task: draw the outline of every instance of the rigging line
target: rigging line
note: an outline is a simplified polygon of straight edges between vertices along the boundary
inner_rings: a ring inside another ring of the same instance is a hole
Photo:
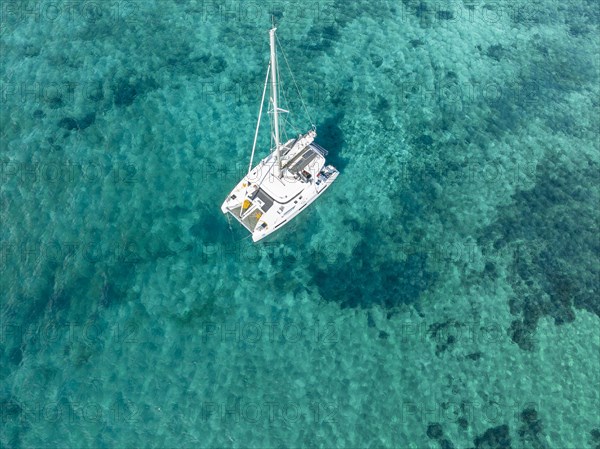
[[[299,88],[293,73],[282,45],[278,40],[280,50],[286,65],[294,83],[295,88],[303,108],[304,108],[304,112],[309,121],[313,128],[315,127],[314,123],[307,108]]]
[[[229,213],[226,214],[226,215],[230,232],[231,237],[234,238],[233,234],[233,230],[231,225],[230,216],[229,218]]]
[[[287,66],[292,78],[301,101],[302,105],[309,120],[313,128],[315,128],[315,125],[302,98],[302,96],[299,89],[292,71],[287,60],[287,58],[282,46],[277,35],[276,34],[276,39]]]
[[[251,234],[247,235],[248,236],[242,238],[237,241],[240,242],[250,237],[252,237],[253,234]]]
[[[277,62],[277,81],[276,85],[278,100],[282,98],[282,80],[280,72],[279,64]],[[279,131],[281,137],[282,131],[282,124],[280,121],[279,126]],[[281,105],[280,101],[279,103],[278,101],[278,114],[280,113]],[[285,98],[285,94],[283,94],[284,99]],[[281,146],[281,141],[279,143]]]
[[[279,142],[275,142],[275,137],[276,131],[281,134],[281,124],[280,122],[277,130],[275,128],[275,122],[272,115],[271,126],[271,131],[272,143],[271,147],[275,150],[277,150],[277,146],[281,144],[281,136]],[[275,68],[276,72],[275,75],[276,81],[275,85],[276,93],[279,100],[281,94],[280,89],[281,82],[280,71],[278,62],[277,55],[275,55],[276,64]],[[279,114],[279,103],[276,112],[271,97],[271,103],[270,101],[271,108],[271,112],[274,116],[275,113]]]
[[[299,127],[292,121],[292,118],[293,114],[289,113],[287,113],[284,117],[284,124],[289,125],[292,127],[295,133],[299,133],[300,131]],[[283,81],[280,81],[281,85],[282,96],[283,98],[287,108],[291,110],[291,103],[288,98],[286,94],[286,90]],[[285,132],[287,137],[287,132],[285,128],[284,128],[283,132]]]
[[[288,111],[282,110],[282,108],[278,108],[278,112],[284,112],[284,115],[280,116],[280,133],[284,138],[285,141],[289,140],[287,129],[287,125],[291,125],[294,130],[294,132],[298,132],[298,130],[294,125],[291,119],[292,114]],[[280,101],[280,105],[285,105],[287,109],[290,109],[290,103],[287,97],[286,93],[285,84],[280,74],[279,63],[277,66],[277,81],[278,79],[277,87],[278,97],[284,101]]]
[[[269,63],[268,67],[264,86],[262,96],[257,125],[255,133],[252,151],[248,171],[249,174],[252,168],[253,159],[257,142],[258,135],[261,118],[264,104],[264,102],[268,80],[271,68],[271,64]]]
[[[269,149],[271,153],[274,148],[274,127],[272,117],[270,120],[270,125],[269,132],[270,138]],[[270,100],[269,105],[272,109],[272,104]],[[269,111],[269,115],[270,114],[273,112]]]
[[[294,77],[281,44],[280,45],[280,49],[284,57],[288,70],[289,71],[293,81],[299,98],[305,113],[305,114],[309,121],[312,127],[315,128],[314,122],[313,122],[299,89],[299,87]],[[291,115],[287,123],[291,125],[295,132],[299,132],[299,129],[293,121]],[[292,105],[287,97],[285,89],[283,91],[283,95],[288,103],[288,104]]]
[[[277,77],[279,82],[278,87],[279,97],[283,99],[282,104],[285,104],[288,111],[285,111],[285,115],[283,117],[283,125],[280,130],[281,133],[285,135],[287,141],[289,137],[287,130],[287,126],[291,127],[295,134],[301,133],[301,130],[296,125],[292,119],[295,116],[290,111],[292,107],[291,103],[287,95],[287,86],[282,77],[280,71],[279,64],[277,64]],[[301,101],[303,96],[298,95]],[[288,71],[289,69],[289,63],[288,65]],[[279,47],[281,48],[281,44]]]

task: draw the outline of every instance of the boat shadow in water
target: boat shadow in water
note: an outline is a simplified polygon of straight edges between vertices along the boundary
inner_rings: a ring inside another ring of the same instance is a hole
[[[402,305],[417,305],[421,295],[435,284],[439,274],[427,270],[427,255],[423,253],[410,254],[405,260],[401,261],[382,260],[381,255],[371,246],[367,242],[363,241],[352,250],[351,256],[345,261],[341,263],[337,261],[324,266],[320,263],[312,262],[310,269],[314,283],[323,299],[337,302],[344,308],[368,308],[374,305],[378,305],[390,310]],[[357,260],[362,260],[361,264],[357,264]]]
[[[348,159],[340,156],[342,149],[345,148],[345,141],[343,133],[339,125],[344,117],[344,113],[338,112],[337,114],[329,118],[319,125],[319,132],[317,138],[318,143],[325,148],[329,149],[328,161],[337,168],[340,172],[344,170],[347,165]]]

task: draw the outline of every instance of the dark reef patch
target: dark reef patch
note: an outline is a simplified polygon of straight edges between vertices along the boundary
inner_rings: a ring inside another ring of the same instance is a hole
[[[373,115],[381,125],[383,129],[388,131],[396,128],[391,115],[392,106],[389,100],[381,95],[377,95],[373,100],[374,100],[370,105],[369,109]]]
[[[594,445],[594,449],[600,449],[600,429],[592,429],[590,433],[592,444]]]
[[[65,117],[58,122],[58,126],[67,130],[73,130],[78,129],[78,124],[77,120],[71,117]]]
[[[2,410],[2,415],[4,421],[8,418],[13,419],[23,413],[23,409],[17,400],[16,402],[12,397],[8,399],[4,399],[0,400],[0,410]]]
[[[440,354],[451,348],[456,343],[458,334],[460,336],[462,324],[453,320],[447,320],[449,321],[431,324],[428,329],[428,334],[432,340],[436,343],[436,347],[435,351],[436,355],[440,356]]]
[[[41,48],[38,46],[28,44],[23,47],[22,51],[22,55],[29,58],[30,57],[35,57],[39,56],[41,52]]]
[[[450,20],[454,19],[454,15],[452,11],[446,10],[438,10],[436,14],[437,19],[440,20]]]
[[[428,425],[427,432],[427,436],[432,439],[439,439],[444,435],[442,427],[439,423],[431,423]]]
[[[446,438],[439,440],[440,448],[441,449],[454,449],[454,446],[450,440]]]
[[[306,48],[308,50],[318,52],[324,52],[332,48],[333,44],[339,40],[341,35],[339,28],[335,25],[313,25],[308,33]]]
[[[439,423],[429,423],[427,430],[427,436],[431,439],[437,440],[440,447],[440,449],[454,449],[453,443],[448,439],[444,437],[444,433],[442,427]]]
[[[62,96],[56,95],[51,95],[53,96],[48,96],[48,98],[44,98],[44,101],[50,109],[59,109],[63,107],[64,106],[64,102],[62,98]]]
[[[228,66],[227,61],[221,56],[217,56],[207,53],[200,56],[191,58],[186,55],[181,57],[184,61],[188,63],[193,72],[197,75],[199,74],[202,77],[210,77],[224,72]]]
[[[425,45],[425,42],[423,40],[419,39],[413,39],[409,41],[409,42],[413,48],[415,48],[420,46]]]
[[[511,313],[516,317],[508,330],[511,339],[523,349],[530,350],[534,348],[533,336],[539,319],[545,316],[551,317],[556,325],[571,322],[575,319],[574,309],[584,309],[600,317],[600,302],[596,300],[600,281],[600,244],[597,234],[598,229],[596,205],[600,203],[600,197],[597,189],[599,165],[595,160],[584,160],[576,171],[560,161],[562,154],[558,153],[543,160],[538,166],[535,186],[530,190],[517,192],[511,205],[501,208],[498,220],[483,231],[478,241],[481,247],[487,247],[494,252],[505,252],[512,257],[508,278],[515,293],[509,304]]]
[[[58,122],[58,126],[69,131],[74,130],[80,131],[86,129],[94,123],[96,118],[95,113],[91,113],[79,119],[76,119],[72,117],[64,117]]]
[[[543,435],[543,426],[541,421],[537,415],[537,411],[533,408],[527,408],[522,411],[521,416],[522,425],[518,430],[518,434],[522,442],[522,446],[534,449],[548,449],[548,446]]]
[[[138,94],[138,89],[137,91],[136,85],[124,80],[120,80],[115,84],[114,95],[114,102],[116,106],[128,106],[132,104]]]
[[[309,266],[315,285],[322,297],[340,303],[342,307],[365,308],[375,305],[379,305],[391,309],[403,304],[412,304],[418,301],[420,297],[437,279],[437,273],[429,272],[426,268],[427,255],[423,254],[411,254],[403,261],[382,261],[380,255],[376,253],[377,248],[369,245],[363,240],[353,250],[351,256],[347,261],[328,265],[327,260],[311,262]],[[370,230],[366,229],[361,231],[365,234],[366,241],[378,241],[376,235],[371,236],[374,240],[369,239]]]
[[[504,424],[487,430],[484,434],[478,436],[474,439],[475,449],[508,449],[512,448],[508,425]]]
[[[414,139],[413,142],[415,145],[421,148],[425,148],[431,146],[434,142],[433,138],[425,133]]]
[[[420,18],[421,19],[425,18],[429,12],[429,8],[425,2],[418,2],[420,3],[416,6],[415,11],[416,16]]]
[[[486,51],[487,56],[498,61],[500,61],[506,54],[506,49],[500,44],[496,44],[488,47],[487,52]]]
[[[476,361],[480,359],[482,356],[482,352],[477,352],[469,354],[466,357],[470,360]]]
[[[379,68],[383,63],[383,58],[379,55],[375,53],[371,53],[369,56],[372,63],[375,68]]]
[[[124,77],[116,80],[112,87],[112,91],[114,92],[113,99],[114,104],[118,107],[125,107],[130,105],[134,102],[136,98],[158,88],[158,83],[151,77],[143,75],[137,75],[139,76]]]

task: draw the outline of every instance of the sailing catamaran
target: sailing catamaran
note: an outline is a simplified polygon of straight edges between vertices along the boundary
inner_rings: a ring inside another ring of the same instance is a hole
[[[279,114],[290,112],[278,107],[278,75],[275,28],[270,29],[270,62],[267,70],[253,146],[248,172],[227,197],[221,207],[223,214],[230,214],[251,232],[253,242],[257,242],[288,223],[327,189],[337,177],[339,173],[335,167],[326,164],[327,151],[315,142],[316,132],[315,125],[307,132],[289,140],[282,144],[280,138]],[[266,90],[270,78],[270,90],[269,113],[271,117],[272,152],[252,169],[252,161],[256,147]]]

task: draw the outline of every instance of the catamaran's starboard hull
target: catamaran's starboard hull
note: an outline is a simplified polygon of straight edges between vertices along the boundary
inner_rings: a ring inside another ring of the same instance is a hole
[[[267,229],[262,232],[256,231],[252,233],[252,238],[255,243],[261,240],[284,226],[284,225],[288,223],[305,209],[309,205],[316,200],[319,196],[323,194],[328,187],[334,182],[339,173],[336,169],[336,171],[323,186],[321,190],[320,190],[313,196],[304,204],[290,212],[289,213],[284,220],[279,223],[271,230]]]

